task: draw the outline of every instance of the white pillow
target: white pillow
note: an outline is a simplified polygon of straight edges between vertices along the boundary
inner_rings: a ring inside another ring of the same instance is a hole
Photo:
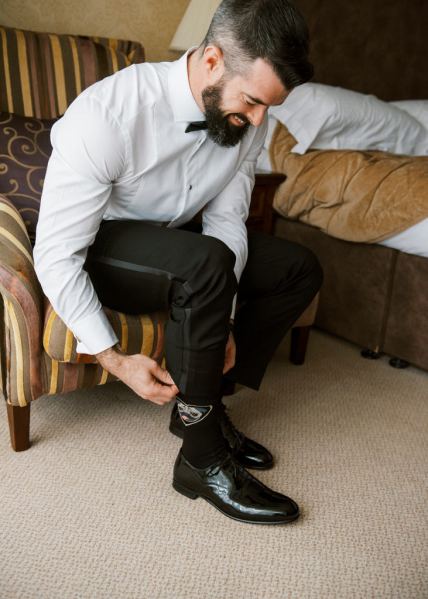
[[[269,109],[270,115],[284,124],[298,142],[291,151],[302,154],[309,148],[320,149],[338,149],[381,150],[398,154],[415,155],[428,155],[428,130],[407,112],[394,105],[380,100],[372,95],[366,95],[342,88],[313,83],[306,83],[293,89],[283,104]]]
[[[428,100],[408,100],[404,101],[389,102],[400,109],[405,111],[422,124],[428,132]]]

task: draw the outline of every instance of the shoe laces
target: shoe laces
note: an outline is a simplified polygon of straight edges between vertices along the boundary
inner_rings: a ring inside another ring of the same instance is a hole
[[[225,429],[228,434],[233,440],[233,450],[239,450],[239,449],[244,441],[244,434],[237,430],[237,429],[231,420],[228,413],[228,408],[220,401],[220,419]]]
[[[208,471],[207,476],[216,476],[223,467],[230,462],[234,470],[234,474],[236,475],[238,470],[240,466],[239,465],[230,453],[227,453],[220,461],[212,466]]]

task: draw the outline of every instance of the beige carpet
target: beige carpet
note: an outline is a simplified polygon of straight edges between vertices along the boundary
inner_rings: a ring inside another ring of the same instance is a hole
[[[302,516],[296,523],[278,527],[247,525],[226,518],[203,500],[192,501],[176,493],[171,486],[172,464],[181,443],[167,431],[170,407],[161,408],[139,399],[119,384],[64,396],[39,399],[32,407],[32,449],[16,455],[9,447],[5,407],[1,402],[0,453],[1,506],[0,511],[0,599],[369,599],[420,599],[428,597],[427,474],[428,373],[415,369],[395,370],[384,359],[374,362],[361,359],[357,347],[316,331],[312,335],[306,366],[296,367],[287,363],[287,339],[277,353],[259,393],[243,389],[231,400],[233,418],[247,432],[270,447],[277,458],[276,468],[259,476],[266,483],[292,496],[302,507]]]

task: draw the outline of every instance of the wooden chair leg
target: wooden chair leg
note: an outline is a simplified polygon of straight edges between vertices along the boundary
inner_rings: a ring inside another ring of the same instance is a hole
[[[305,360],[306,351],[311,327],[309,326],[298,327],[292,328],[291,333],[291,337],[290,360],[293,364],[298,365],[302,365]]]
[[[10,433],[11,445],[15,451],[26,451],[30,446],[30,404],[23,407],[7,404],[7,409]]]

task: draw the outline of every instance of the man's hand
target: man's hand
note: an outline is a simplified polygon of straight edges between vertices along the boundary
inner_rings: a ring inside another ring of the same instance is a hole
[[[225,361],[223,370],[223,374],[225,373],[233,367],[235,363],[236,353],[236,347],[234,338],[232,332],[230,332],[225,351]]]
[[[141,354],[126,355],[119,349],[113,347],[95,355],[102,367],[121,380],[139,396],[152,402],[158,405],[163,405],[174,399],[179,390],[168,371],[159,366],[155,360]]]

